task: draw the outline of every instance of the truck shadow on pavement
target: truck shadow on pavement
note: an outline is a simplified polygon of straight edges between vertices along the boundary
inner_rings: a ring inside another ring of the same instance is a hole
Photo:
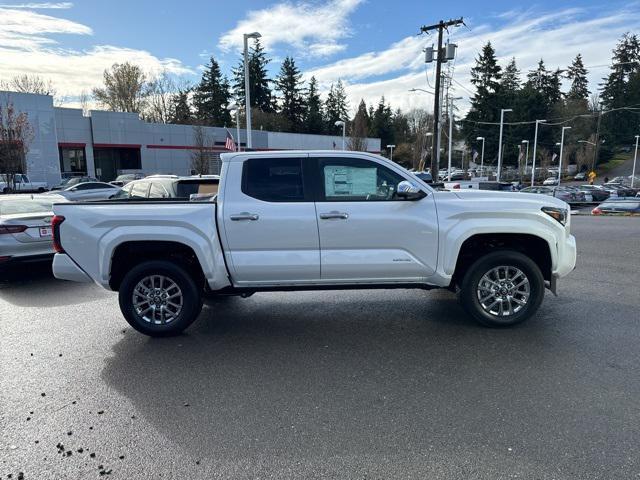
[[[510,330],[490,330],[478,326],[464,314],[453,295],[447,292],[398,291],[360,291],[347,294],[329,292],[257,295],[249,299],[227,298],[211,304],[185,336],[168,339],[150,339],[130,331],[115,345],[102,373],[103,380],[131,401],[139,415],[174,444],[195,457],[230,464],[270,456],[309,458],[367,454],[405,455],[451,437],[466,438],[466,431],[498,430],[477,413],[476,404],[496,407],[495,391],[510,383],[514,364],[540,362],[535,346],[547,341],[548,331],[536,321]],[[458,443],[447,455],[466,449],[464,442]],[[508,409],[500,413],[512,419]],[[477,375],[480,364],[485,375]]]
[[[102,296],[108,296],[108,292],[93,284],[70,282],[56,279],[52,273],[50,263],[34,263],[17,266],[5,269],[0,272],[0,299],[16,306],[38,308],[52,306],[78,305]]]

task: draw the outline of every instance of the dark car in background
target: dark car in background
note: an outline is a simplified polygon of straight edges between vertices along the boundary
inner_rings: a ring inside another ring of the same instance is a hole
[[[640,215],[640,200],[626,199],[622,199],[618,200],[608,200],[599,205],[592,210],[592,215]]]
[[[581,201],[575,192],[564,187],[538,186],[534,186],[532,187],[528,187],[519,191],[522,193],[533,193],[547,195],[552,196],[559,199],[571,204],[579,203],[584,201],[584,195]]]
[[[125,185],[113,198],[115,200],[121,200],[125,199],[136,200],[169,198],[191,200],[196,199],[199,197],[209,197],[217,194],[220,177],[213,175],[183,177],[172,175],[153,175],[140,180],[134,180]]]
[[[577,187],[581,191],[590,194],[592,198],[593,202],[601,202],[609,198],[610,192],[603,188],[599,186],[593,185],[582,185]]]

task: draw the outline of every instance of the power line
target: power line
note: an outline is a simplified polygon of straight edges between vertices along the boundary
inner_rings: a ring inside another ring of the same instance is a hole
[[[565,124],[570,122],[578,118],[596,117],[599,114],[603,114],[602,115],[616,111],[628,111],[632,113],[640,114],[640,108],[633,105],[631,106],[619,107],[613,109],[590,113],[581,114],[570,117],[564,117],[554,118],[549,121],[544,123],[543,125],[554,126]],[[494,125],[500,125],[500,122],[488,122],[468,120],[466,119],[462,119],[459,121],[473,124]],[[535,120],[531,121],[509,122],[504,122],[503,125],[520,125],[535,124]],[[639,103],[634,105],[640,105]]]

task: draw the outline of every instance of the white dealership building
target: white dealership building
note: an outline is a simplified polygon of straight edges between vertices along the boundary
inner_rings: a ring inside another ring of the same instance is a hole
[[[202,147],[195,145],[193,125],[183,125],[149,123],[140,119],[139,114],[92,110],[86,116],[81,109],[54,107],[52,96],[0,91],[0,104],[4,108],[11,103],[16,111],[26,113],[34,133],[25,161],[27,174],[31,181],[44,181],[51,185],[58,184],[63,177],[83,175],[94,176],[105,181],[113,180],[119,173],[140,172],[146,174],[167,174],[190,175],[192,153]],[[263,131],[259,125],[253,125],[252,142],[254,150],[293,150],[342,149],[341,135],[332,136]],[[218,173],[220,167],[219,154],[228,151],[225,147],[227,129],[220,127],[204,127],[211,144],[205,149],[210,157],[210,173]],[[367,138],[367,151],[377,153],[381,151],[381,139]],[[244,150],[246,139],[246,131],[240,128],[240,145]],[[228,130],[235,139],[237,130],[233,124]]]

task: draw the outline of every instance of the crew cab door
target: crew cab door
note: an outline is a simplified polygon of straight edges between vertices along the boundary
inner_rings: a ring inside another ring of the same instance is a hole
[[[395,165],[387,165],[371,157],[348,156],[343,154],[311,155],[317,170],[318,199],[316,205],[320,243],[322,279],[374,283],[395,282],[419,282],[435,273],[438,249],[438,235],[437,216],[433,196],[426,188],[424,197],[416,200],[405,200],[396,195],[397,184],[404,180],[420,186],[415,178]]]
[[[223,173],[224,177],[223,194],[219,197],[220,217],[226,243],[224,251],[234,284],[242,286],[259,284],[266,285],[296,284],[320,280],[319,237],[307,155],[278,153],[273,155],[254,158],[231,160]]]

